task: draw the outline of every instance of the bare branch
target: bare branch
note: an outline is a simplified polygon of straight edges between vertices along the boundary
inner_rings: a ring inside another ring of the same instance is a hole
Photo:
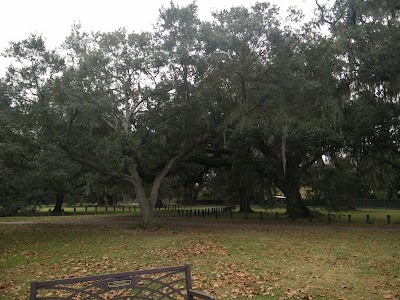
[[[321,20],[322,20],[326,23],[327,23],[332,26],[337,22],[335,22],[329,21],[329,20],[325,18],[325,11],[324,6],[323,8],[321,4],[319,4],[318,0],[315,0],[315,2],[318,8],[321,13]]]

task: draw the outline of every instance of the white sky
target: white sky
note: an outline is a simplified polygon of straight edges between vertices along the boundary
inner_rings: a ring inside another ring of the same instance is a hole
[[[80,22],[85,31],[112,31],[124,26],[129,31],[135,31],[152,30],[152,25],[156,22],[161,6],[168,6],[171,0],[67,0],[3,0],[0,7],[2,11],[0,19],[0,54],[6,48],[11,41],[19,41],[28,37],[30,33],[42,34],[45,39],[49,49],[60,46],[64,39],[70,32],[72,24]],[[263,0],[256,1],[252,0],[197,0],[199,17],[203,20],[210,19],[213,11],[240,5],[249,6],[257,2],[262,2]],[[287,7],[295,5],[303,9],[305,13],[311,13],[315,7],[315,0],[270,0],[268,1],[281,7],[281,12],[286,11]],[[0,58],[0,77],[4,74],[5,68],[10,62],[4,58]],[[189,4],[193,0],[173,0],[175,4],[182,6]]]

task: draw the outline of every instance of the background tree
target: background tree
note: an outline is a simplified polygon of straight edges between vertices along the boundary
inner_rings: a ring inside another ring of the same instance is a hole
[[[352,155],[367,182],[372,183],[373,190],[377,191],[376,179],[384,175],[385,179],[378,181],[390,183],[391,187],[386,184],[379,184],[384,190],[389,191],[388,196],[397,195],[398,185],[395,179],[398,175],[397,170],[399,155],[398,117],[399,113],[399,90],[400,66],[398,57],[399,47],[399,37],[400,6],[398,1],[366,1],[350,0],[348,1],[335,1],[329,10],[322,5],[319,6],[323,22],[329,22],[332,36],[336,39],[340,55],[345,64],[342,75],[347,78],[351,91],[351,98],[345,103],[343,133],[346,144],[345,152]],[[381,172],[384,168],[388,172]],[[375,168],[369,168],[372,164]]]
[[[313,205],[326,207],[327,209],[336,211],[343,208],[350,209],[355,209],[355,201],[357,197],[367,196],[369,192],[368,188],[359,172],[357,166],[351,158],[338,156],[329,159],[329,161],[325,162],[321,159],[319,163],[311,167],[307,175],[311,175],[311,179],[309,183],[312,193],[310,196]]]
[[[253,159],[252,146],[248,144],[247,129],[251,112],[257,109],[260,101],[259,92],[259,83],[256,78],[262,65],[261,57],[267,49],[268,35],[272,28],[278,24],[276,17],[277,8],[266,3],[256,5],[250,9],[239,7],[214,13],[214,21],[203,25],[202,31],[205,43],[205,50],[208,55],[208,76],[201,84],[206,93],[205,101],[209,102],[209,112],[214,123],[218,124],[215,142],[210,144],[214,147],[214,152],[218,152],[217,149],[226,149],[225,159],[230,156],[227,162],[231,167],[229,176],[226,172],[219,172],[213,173],[231,177],[225,190],[234,192],[229,198],[236,197],[240,206],[240,212],[250,212],[250,199],[254,198],[252,185],[255,170],[251,163]]]
[[[11,191],[5,193],[6,202],[13,202],[14,211],[30,205],[46,203],[57,203],[54,210],[60,212],[62,202],[66,193],[71,191],[77,180],[79,169],[52,140],[53,133],[56,129],[51,114],[54,104],[51,100],[51,87],[57,81],[65,66],[63,60],[56,52],[46,50],[43,37],[32,35],[27,39],[20,42],[11,43],[10,48],[6,50],[6,54],[14,60],[14,64],[8,68],[2,90],[2,101],[3,127],[2,137],[8,137],[2,144],[3,164],[3,169],[12,173],[2,172],[9,177],[4,180]]]
[[[193,84],[195,68],[194,63],[186,63],[184,52],[182,61],[178,60],[181,54],[180,44],[186,37],[185,33],[196,24],[196,7],[192,5],[181,9],[171,4],[171,8],[163,9],[159,20],[163,24],[155,36],[147,33],[129,34],[122,30],[106,34],[96,33],[92,34],[82,33],[79,27],[75,27],[66,42],[72,64],[60,80],[56,90],[58,104],[68,125],[68,129],[63,135],[63,147],[74,160],[92,168],[105,175],[117,178],[131,185],[141,209],[143,223],[149,224],[153,219],[153,211],[156,204],[161,183],[177,162],[203,141],[208,131],[201,131],[204,122],[196,109],[201,103],[195,101],[195,91],[188,86]],[[177,54],[166,57],[163,53],[166,49]],[[186,54],[192,55],[192,49],[188,49]],[[182,40],[173,40],[177,35]],[[175,72],[182,67],[182,73]],[[178,46],[171,45],[171,41],[175,42]]]
[[[263,75],[265,79],[263,108],[255,118],[260,125],[257,129],[256,142],[257,147],[260,152],[259,159],[264,167],[264,174],[285,194],[287,201],[287,213],[292,216],[307,216],[309,212],[301,198],[300,189],[304,173],[323,155],[340,146],[338,139],[338,127],[341,105],[347,91],[339,79],[340,69],[332,41],[311,31],[307,27],[297,33],[289,28],[277,34],[274,38]]]

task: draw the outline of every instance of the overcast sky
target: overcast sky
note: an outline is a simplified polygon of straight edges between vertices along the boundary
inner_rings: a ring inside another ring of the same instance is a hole
[[[80,22],[85,31],[112,31],[124,26],[129,31],[137,31],[150,30],[157,19],[160,7],[169,5],[170,0],[52,0],[4,0],[1,5],[2,13],[0,19],[0,53],[5,49],[10,41],[17,41],[27,38],[30,33],[42,34],[46,40],[48,48],[53,48],[61,44],[70,31],[72,24]],[[245,0],[197,0],[199,17],[203,20],[210,19],[213,11],[240,5],[248,6],[261,1]],[[270,0],[269,2],[276,4],[281,7],[281,11],[285,11],[290,6],[297,6],[302,8],[305,12],[310,14],[316,6],[314,0]],[[9,64],[4,58],[0,58],[0,77],[4,74],[5,66]],[[189,4],[193,0],[173,0],[175,4],[182,6]]]

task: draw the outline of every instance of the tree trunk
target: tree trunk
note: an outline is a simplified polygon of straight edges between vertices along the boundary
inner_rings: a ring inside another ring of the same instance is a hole
[[[157,199],[156,203],[155,208],[160,208],[164,207],[164,204],[162,200],[162,199],[161,195],[160,197],[157,197]]]
[[[141,212],[141,217],[143,225],[148,226],[154,223],[154,207],[152,207],[147,199],[141,203],[140,201],[139,204]]]
[[[172,158],[156,176],[153,182],[150,193],[149,197],[146,196],[146,192],[141,179],[135,167],[131,168],[132,181],[131,181],[134,187],[137,199],[141,212],[142,221],[144,226],[148,226],[154,224],[154,212],[157,201],[161,183],[172,167],[177,159],[177,157]]]
[[[183,189],[183,194],[182,203],[186,205],[192,205],[193,203],[192,199],[193,199],[192,195],[193,193],[193,189],[194,185],[192,184],[184,184]]]
[[[100,195],[97,193],[91,193],[92,196],[96,198],[97,202],[98,205],[100,206],[104,205],[102,206],[106,205],[106,201],[104,197],[102,196],[104,195]]]
[[[58,194],[57,192],[56,199],[56,203],[54,208],[52,212],[55,213],[61,213],[62,211],[62,207],[65,194],[60,192]]]
[[[281,188],[281,189],[285,195],[286,199],[286,212],[288,217],[295,218],[307,218],[311,216],[311,212],[308,208],[304,202],[301,197],[299,185],[295,181],[291,181]]]
[[[265,192],[269,208],[275,208],[276,206],[276,199],[274,198],[275,194],[273,191],[273,187],[272,183],[270,179],[267,179],[265,188]]]
[[[139,205],[141,217],[143,225],[147,226],[153,223],[154,221],[154,208],[155,208],[151,203],[150,199],[147,198],[145,191],[141,183],[135,183],[134,185],[136,197],[137,201]]]
[[[184,188],[183,195],[184,193],[183,199],[183,203],[187,205],[193,205],[197,199],[200,189],[195,183],[192,183],[184,185],[183,190]]]
[[[387,194],[386,197],[388,199],[396,199],[394,200],[398,199],[398,191],[397,186],[393,183],[391,183],[388,188]]]
[[[255,212],[251,209],[250,204],[248,192],[248,188],[246,186],[242,186],[238,188],[239,196],[239,203],[240,207],[239,212],[242,213],[250,213]]]

